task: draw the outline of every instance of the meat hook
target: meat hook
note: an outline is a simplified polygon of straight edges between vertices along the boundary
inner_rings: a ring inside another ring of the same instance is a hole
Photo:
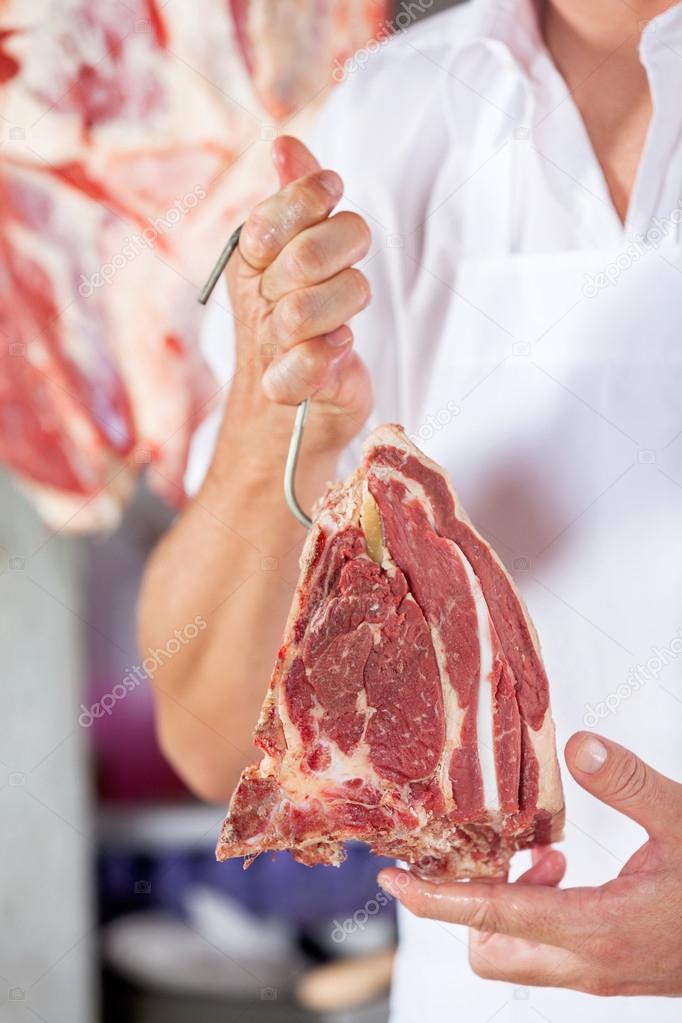
[[[297,520],[308,529],[312,526],[312,520],[301,507],[295,494],[295,475],[305,424],[309,409],[310,399],[305,399],[298,405],[286,460],[284,475],[284,494],[288,507]],[[231,256],[237,247],[243,226],[243,223],[233,232],[221,253],[198,297],[199,304],[206,305]]]

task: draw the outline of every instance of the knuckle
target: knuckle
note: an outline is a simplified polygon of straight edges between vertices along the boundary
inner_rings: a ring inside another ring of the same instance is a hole
[[[305,292],[295,291],[284,297],[278,304],[277,308],[278,312],[277,317],[278,323],[287,334],[295,333],[306,319],[309,313],[309,303]]]
[[[297,353],[285,358],[278,364],[274,373],[268,373],[263,379],[263,383],[266,394],[272,401],[282,404],[289,404],[298,400],[300,395],[306,391],[314,380],[314,368],[303,354]]]
[[[274,250],[274,229],[273,219],[267,212],[267,204],[263,203],[255,208],[248,217],[241,234],[240,245],[247,259],[262,261],[269,258]]]
[[[469,954],[469,963],[472,970],[480,979],[493,980],[498,979],[500,975],[500,971],[496,963],[488,956],[483,955],[479,950],[470,947]]]
[[[641,760],[633,753],[627,752],[616,766],[610,779],[610,795],[616,801],[635,799],[645,791],[647,784],[647,769]]]
[[[425,918],[427,914],[426,906],[424,905],[422,901],[416,901],[409,907],[411,913],[415,916],[421,918]]]
[[[617,949],[613,941],[608,937],[599,937],[591,939],[585,943],[585,948],[588,952],[591,961],[595,963],[609,963],[613,961],[614,955]]]
[[[313,383],[317,375],[318,369],[317,360],[307,346],[301,346],[300,351],[296,352],[296,357],[292,362],[292,367],[295,373],[307,384]]]
[[[621,986],[613,980],[606,977],[599,976],[588,978],[585,983],[584,990],[590,994],[599,997],[611,997],[621,993]]]
[[[358,248],[365,254],[370,247],[372,238],[371,231],[365,219],[356,213],[350,211],[345,215],[352,229],[353,238]]]
[[[315,176],[296,182],[291,187],[290,195],[292,204],[292,213],[301,216],[305,213],[314,218],[322,217],[327,213],[330,203],[330,196]]]
[[[292,389],[299,393],[314,393],[323,381],[326,369],[326,363],[323,358],[319,358],[317,354],[306,345],[301,345],[296,351],[290,362],[290,368]]]
[[[590,961],[597,966],[612,966],[631,953],[628,941],[623,939],[622,928],[622,922],[624,914],[623,907],[616,904],[596,904],[596,917],[599,921],[599,927],[597,931],[586,935],[579,945],[581,953],[586,953]]]
[[[367,279],[363,273],[354,267],[347,271],[348,275],[348,285],[352,298],[353,306],[359,310],[365,307],[369,302],[371,295],[370,285]]]
[[[495,907],[488,901],[483,901],[476,905],[473,909],[469,926],[478,931],[485,932],[495,932],[499,931],[499,915]]]
[[[325,270],[326,258],[324,248],[315,238],[302,238],[292,245],[289,255],[291,270],[296,277],[307,280],[313,276],[318,278]]]
[[[278,403],[285,402],[288,394],[288,374],[284,363],[274,363],[267,372],[261,377],[261,387],[268,400]]]

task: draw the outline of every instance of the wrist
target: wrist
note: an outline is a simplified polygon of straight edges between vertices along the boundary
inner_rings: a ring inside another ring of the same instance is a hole
[[[218,444],[234,454],[241,452],[245,457],[252,458],[265,465],[279,465],[286,457],[291,439],[297,407],[274,403],[259,393],[260,388],[254,393],[242,394],[231,392],[225,411]],[[336,463],[340,454],[353,437],[348,435],[347,418],[334,409],[313,401],[305,427],[300,458],[329,463]]]
[[[257,485],[272,482],[283,477],[294,421],[295,410],[289,407],[277,406],[265,401],[261,409],[246,408],[230,401],[224,416],[212,465],[213,475],[234,477],[236,473]],[[333,437],[325,436],[319,429],[311,429],[312,414],[305,430],[297,470],[302,488],[309,478],[316,488],[335,478],[338,459],[344,445]]]

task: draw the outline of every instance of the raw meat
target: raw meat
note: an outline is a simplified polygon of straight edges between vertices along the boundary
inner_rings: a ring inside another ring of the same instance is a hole
[[[305,104],[328,84],[333,66],[337,74],[346,59],[358,49],[359,41],[368,42],[381,30],[386,34],[388,4],[371,0],[318,0],[312,17],[310,0],[282,0],[274,5],[271,0],[230,0],[241,46],[257,92],[266,109],[275,117],[285,116]]]
[[[0,455],[55,529],[77,531],[114,526],[140,469],[146,467],[150,484],[176,505],[183,500],[182,481],[191,434],[219,393],[198,351],[198,291],[229,234],[255,203],[277,186],[269,149],[284,117],[287,133],[304,134],[333,81],[332,63],[368,41],[386,10],[379,0],[198,0],[194,3],[160,3],[155,0],[0,0],[0,98],[3,122],[0,173]]]
[[[471,877],[504,873],[513,851],[562,837],[563,801],[546,677],[535,632],[512,582],[496,555],[468,521],[444,472],[410,442],[399,426],[383,426],[368,437],[362,467],[347,482],[331,486],[317,514],[303,551],[301,577],[255,736],[265,758],[245,770],[234,793],[217,848],[218,859],[244,855],[248,862],[261,851],[289,849],[301,863],[338,865],[344,859],[343,840],[366,841],[375,853],[405,859],[426,876]]]

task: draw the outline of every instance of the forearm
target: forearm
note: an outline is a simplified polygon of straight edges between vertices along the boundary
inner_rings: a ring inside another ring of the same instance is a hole
[[[200,616],[206,627],[157,669],[153,681],[157,706],[157,728],[162,749],[189,786],[205,799],[222,801],[229,795],[239,771],[257,756],[250,741],[292,599],[304,531],[288,510],[283,497],[282,476],[293,411],[276,408],[263,417],[244,419],[239,409],[232,408],[226,417],[214,460],[202,489],[154,552],[145,575],[140,606],[140,637],[142,649],[163,647],[176,630]],[[296,479],[302,503],[308,508],[335,474],[335,454],[311,449],[304,444]]]
[[[223,801],[228,796],[240,769],[256,757],[249,739],[262,702],[298,577],[297,561],[305,533],[284,504],[282,476],[297,403],[313,395],[297,475],[297,492],[302,505],[310,507],[335,473],[338,453],[357,435],[372,406],[372,387],[366,368],[353,350],[352,332],[346,323],[369,301],[369,282],[352,264],[367,254],[370,238],[368,227],[358,215],[346,211],[329,218],[343,190],[338,174],[320,169],[313,156],[295,139],[280,138],[274,146],[281,190],[258,205],[247,220],[225,273],[235,321],[235,372],[215,457],[204,486],[150,560],[142,592],[140,619],[141,647],[163,647],[177,630],[201,617],[200,632],[154,673],[158,731],[163,751],[192,789],[205,798]]]

